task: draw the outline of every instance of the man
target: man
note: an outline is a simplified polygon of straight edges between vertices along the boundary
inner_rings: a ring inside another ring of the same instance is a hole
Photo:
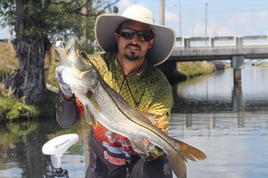
[[[170,112],[173,105],[172,89],[166,78],[156,66],[166,61],[173,49],[175,41],[175,35],[174,31],[166,27],[154,24],[153,17],[151,11],[141,6],[133,5],[128,8],[120,15],[111,14],[101,15],[96,19],[95,30],[97,43],[104,49],[105,54],[96,54],[89,57],[91,61],[96,67],[103,78],[108,84],[112,88],[117,92],[133,107],[143,112],[160,116],[161,119],[152,120],[152,123],[157,125],[163,132],[167,132],[170,118]],[[145,146],[147,146],[149,154],[146,158],[141,158],[138,153],[140,151],[133,147],[128,139],[120,135],[110,131],[98,123],[96,127],[91,128],[90,139],[90,161],[86,176],[88,178],[172,178],[172,171],[165,155],[161,149],[152,144],[146,139],[144,139]],[[62,69],[59,66],[56,70],[56,76],[59,82],[61,88],[57,99],[57,120],[60,126],[64,128],[69,128],[78,121],[83,112],[83,107],[77,98],[73,95],[71,90],[62,79],[61,74]]]

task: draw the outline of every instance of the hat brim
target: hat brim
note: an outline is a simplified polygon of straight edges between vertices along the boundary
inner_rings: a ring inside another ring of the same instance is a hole
[[[149,50],[147,54],[148,59],[149,59],[154,66],[159,65],[167,60],[168,58],[171,54],[175,45],[175,32],[171,29],[170,28],[155,24],[147,24],[150,25],[155,35],[154,44]],[[117,27],[123,22],[127,20],[133,20],[137,21],[137,20],[114,14],[104,14],[97,17],[95,25],[95,37],[98,43],[103,50],[107,52],[117,51],[117,45],[114,38],[114,33]]]

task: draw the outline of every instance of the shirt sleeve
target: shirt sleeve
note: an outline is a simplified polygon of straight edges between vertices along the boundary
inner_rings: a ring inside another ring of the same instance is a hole
[[[84,107],[80,100],[79,100],[76,96],[75,101],[77,108],[78,113],[77,116],[78,114],[78,119],[79,119],[83,116],[84,112]]]
[[[64,97],[64,95],[60,89],[56,98],[56,119],[59,125],[63,128],[69,128],[71,127],[78,121],[79,113],[80,112],[77,106],[75,97],[73,96],[70,100],[66,100]]]

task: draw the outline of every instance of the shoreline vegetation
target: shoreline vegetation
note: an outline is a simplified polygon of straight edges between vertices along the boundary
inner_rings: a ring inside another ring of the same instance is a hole
[[[47,87],[46,96],[44,101],[38,105],[33,106],[25,105],[22,100],[17,101],[13,99],[8,96],[8,90],[5,86],[5,82],[7,82],[7,73],[11,72],[19,66],[16,56],[15,50],[12,44],[7,42],[0,42],[0,76],[1,80],[0,85],[0,122],[20,121],[22,119],[26,119],[39,118],[43,115],[47,114],[54,115],[55,111],[54,107],[55,93],[57,91],[58,85],[54,75],[55,68],[59,65],[59,61],[55,57],[52,52],[47,52],[44,69],[46,79]],[[231,65],[226,65],[213,63],[205,61],[200,61],[198,62],[181,62],[177,63],[177,68],[179,73],[182,77],[182,81],[206,74],[210,74],[216,71],[216,70],[223,69]]]
[[[39,104],[35,105],[27,105],[23,103],[23,97],[19,101],[9,97],[9,92],[5,85],[8,81],[7,74],[11,73],[15,69],[19,67],[18,61],[15,50],[12,44],[7,42],[0,42],[0,102],[0,123],[13,122],[23,121],[38,118],[46,118],[46,116],[53,116],[54,118],[55,112],[55,106],[54,102],[55,98],[55,89],[58,88],[58,85],[54,75],[55,66],[59,65],[59,61],[53,60],[51,59],[56,59],[48,52],[46,55],[44,70],[47,84],[47,89],[45,92],[45,97],[43,102]]]

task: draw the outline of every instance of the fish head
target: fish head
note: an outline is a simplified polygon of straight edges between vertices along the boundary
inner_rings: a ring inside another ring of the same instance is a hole
[[[82,72],[94,70],[94,69],[89,59],[84,51],[82,51],[80,46],[78,42],[75,38],[76,37],[70,37],[70,38],[67,42],[65,48],[56,47],[55,50],[58,57],[61,61],[61,64],[72,68],[78,72]]]
[[[67,68],[63,74],[62,75],[65,83],[67,83],[71,88],[73,92],[76,91],[80,93],[86,93],[88,89],[90,92],[94,92],[94,90],[97,84],[98,80],[98,75],[95,69],[87,55],[84,51],[82,51],[80,46],[78,42],[75,37],[70,37],[70,38],[67,42],[65,48],[55,47],[55,51],[58,57],[61,61],[61,65]]]

